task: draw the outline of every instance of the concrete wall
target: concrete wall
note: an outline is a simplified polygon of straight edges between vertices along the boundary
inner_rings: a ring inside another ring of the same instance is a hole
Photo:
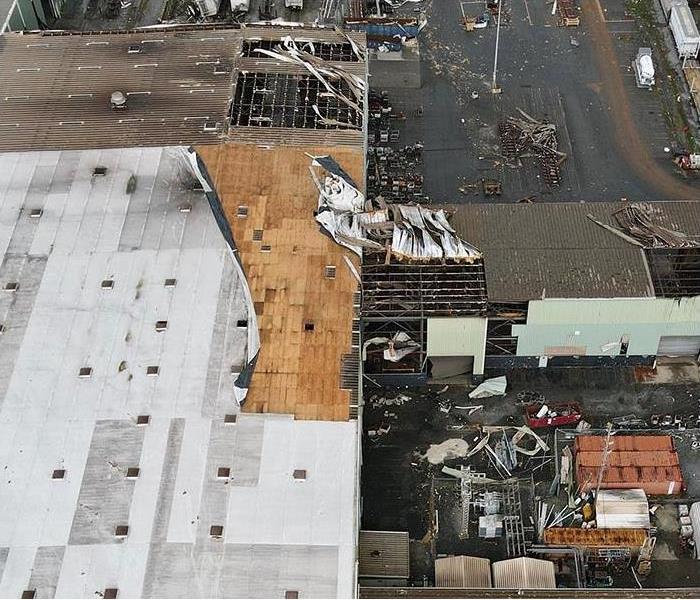
[[[474,356],[473,373],[477,375],[483,374],[486,336],[487,319],[479,317],[451,318],[427,318],[427,357],[462,356]]]
[[[568,347],[584,347],[586,356],[614,356],[619,354],[621,337],[627,336],[629,344],[626,356],[656,355],[660,336],[688,335],[700,335],[700,296],[678,300],[659,298],[617,299],[554,299],[529,302],[527,324],[513,326],[513,335],[518,337],[517,356],[546,356],[545,348]]]

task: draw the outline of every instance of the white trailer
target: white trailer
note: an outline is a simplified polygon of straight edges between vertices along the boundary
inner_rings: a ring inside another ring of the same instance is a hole
[[[700,34],[691,11],[686,2],[671,7],[671,14],[669,23],[675,42],[680,59],[689,58],[696,59],[700,50]]]
[[[217,14],[219,9],[221,0],[195,0],[197,7],[202,15],[202,16],[207,17],[213,16]]]
[[[296,10],[302,10],[303,8],[303,0],[285,0],[285,7],[289,9]]]

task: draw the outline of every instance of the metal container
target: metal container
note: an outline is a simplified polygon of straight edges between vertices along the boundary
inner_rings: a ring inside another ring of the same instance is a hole
[[[644,543],[647,537],[647,532],[643,529],[598,529],[564,528],[553,527],[544,530],[544,543],[550,545],[559,545],[583,548],[598,548],[619,547],[632,548],[636,553]]]
[[[700,35],[692,13],[687,3],[671,6],[669,25],[672,31],[678,54],[681,59],[686,58],[697,58],[700,47]]]
[[[700,559],[700,555],[698,554],[700,551],[700,502],[696,502],[691,505],[690,510],[690,515],[692,526],[693,531],[692,535],[695,547],[696,558]]]

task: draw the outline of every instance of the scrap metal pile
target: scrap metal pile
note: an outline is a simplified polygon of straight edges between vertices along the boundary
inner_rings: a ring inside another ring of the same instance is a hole
[[[381,196],[388,203],[399,202],[423,201],[423,176],[421,172],[423,160],[422,154],[423,146],[419,142],[402,148],[389,146],[399,141],[400,133],[396,125],[407,118],[403,113],[394,111],[386,92],[376,93],[371,91],[369,100],[367,194],[370,199]]]
[[[310,173],[319,191],[319,202],[316,220],[337,242],[361,256],[363,251],[387,251],[387,261],[392,256],[398,260],[425,261],[444,260],[471,263],[481,258],[481,253],[475,248],[459,238],[449,223],[445,210],[432,210],[416,204],[388,204],[379,198],[372,201],[367,201],[350,176],[329,156],[313,157]],[[322,169],[322,173],[317,173],[316,168]]]
[[[522,110],[518,108],[521,118],[515,117],[508,117],[505,122],[498,123],[503,155],[510,160],[515,160],[519,163],[522,158],[534,156],[537,160],[541,174],[547,184],[557,187],[561,182],[561,175],[560,166],[568,156],[559,150],[556,132],[556,125],[545,120],[538,121]]]

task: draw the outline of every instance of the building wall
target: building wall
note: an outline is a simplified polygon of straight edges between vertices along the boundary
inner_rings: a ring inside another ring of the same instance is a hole
[[[477,375],[484,374],[484,362],[487,318],[477,317],[467,317],[451,318],[428,318],[427,323],[427,357],[462,356],[474,356],[473,373]]]
[[[565,354],[567,346],[575,355],[574,348],[585,348],[585,356],[615,356],[619,355],[621,338],[627,335],[629,344],[626,356],[656,355],[661,336],[688,335],[700,335],[700,297],[679,299],[653,298],[625,299],[556,299],[532,301],[529,304],[527,324],[513,326],[513,335],[518,337],[517,356],[541,356],[553,354],[552,349],[559,348],[558,353]]]

